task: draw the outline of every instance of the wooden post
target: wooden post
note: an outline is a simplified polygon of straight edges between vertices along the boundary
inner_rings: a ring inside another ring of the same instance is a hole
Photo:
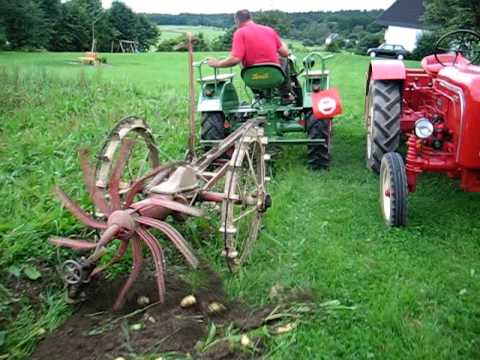
[[[188,144],[189,146],[189,155],[193,158],[195,155],[196,131],[195,115],[196,111],[195,100],[195,86],[194,75],[193,60],[194,62],[193,53],[193,36],[191,32],[187,32],[188,61],[189,75],[189,84],[190,106],[190,135]]]

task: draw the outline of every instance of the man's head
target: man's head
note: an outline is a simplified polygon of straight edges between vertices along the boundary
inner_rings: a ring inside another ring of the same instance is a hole
[[[236,12],[234,19],[235,19],[235,23],[237,27],[242,24],[251,20],[251,15],[249,11],[250,10],[243,9],[245,10],[240,10]]]

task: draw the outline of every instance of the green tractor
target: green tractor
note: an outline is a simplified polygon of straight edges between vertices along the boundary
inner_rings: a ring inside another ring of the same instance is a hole
[[[250,98],[250,102],[242,102],[234,85],[234,74],[232,69],[222,73],[215,68],[213,75],[204,76],[203,66],[207,64],[208,58],[194,64],[198,69],[201,90],[197,110],[202,114],[201,143],[207,146],[220,142],[249,119],[262,116],[265,120],[265,132],[269,145],[307,145],[309,166],[314,169],[324,169],[329,167],[331,156],[331,144],[332,120],[334,116],[341,114],[341,105],[337,90],[330,89],[330,76],[325,63],[331,57],[314,52],[306,56],[303,61],[303,68],[299,71],[294,57],[289,57],[292,100],[286,103],[282,97],[279,88],[285,81],[287,77],[281,65],[269,63],[242,68],[241,75],[244,85],[252,91],[246,93]],[[291,132],[304,135],[291,136]],[[318,67],[316,60],[320,60]]]

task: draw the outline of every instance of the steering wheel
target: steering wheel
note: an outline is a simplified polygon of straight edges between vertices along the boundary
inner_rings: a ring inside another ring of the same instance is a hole
[[[478,32],[471,30],[456,30],[447,33],[438,40],[435,45],[435,51],[434,55],[437,62],[443,66],[447,66],[447,64],[443,63],[438,55],[445,53],[454,53],[455,57],[452,65],[456,65],[457,61],[460,54],[472,63],[477,63],[480,59],[480,35]]]

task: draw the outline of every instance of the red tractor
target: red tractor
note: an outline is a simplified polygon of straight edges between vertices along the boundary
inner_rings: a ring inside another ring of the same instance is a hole
[[[407,217],[407,193],[416,191],[417,177],[424,172],[442,172],[452,178],[459,179],[461,188],[468,192],[480,192],[480,66],[473,65],[480,60],[480,33],[468,30],[458,30],[445,34],[436,44],[435,54],[424,58],[419,69],[406,69],[402,61],[392,60],[371,61],[368,77],[365,118],[368,130],[367,143],[367,167],[380,174],[380,205],[387,226],[405,226]],[[400,146],[406,144],[406,151],[404,158],[398,153]]]

